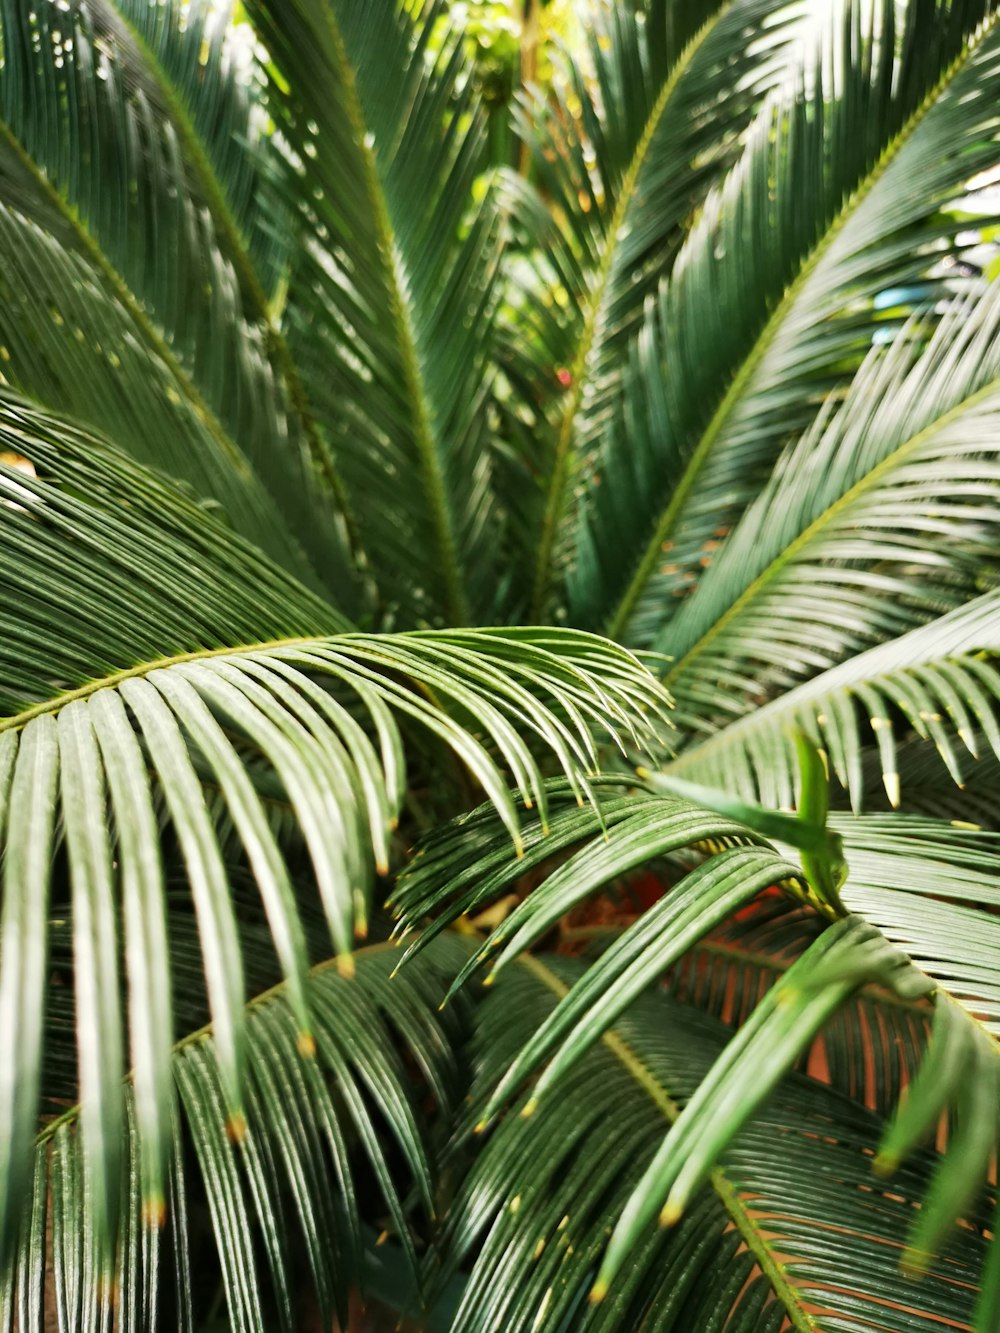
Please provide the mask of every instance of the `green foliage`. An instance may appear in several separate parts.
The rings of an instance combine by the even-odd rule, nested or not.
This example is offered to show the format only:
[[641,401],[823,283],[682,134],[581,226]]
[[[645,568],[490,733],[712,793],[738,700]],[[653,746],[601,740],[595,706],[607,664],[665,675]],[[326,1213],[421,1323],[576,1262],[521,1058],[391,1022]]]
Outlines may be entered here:
[[1000,1326],[995,1163],[1000,1112],[1000,348],[995,181],[1000,152],[1000,12],[991,0],[595,0],[455,5],[443,0],[245,0],[235,9],[209,0],[0,0],[0,1330],[294,1330],[348,1322],[357,1293],[442,1333],[642,1329],[820,1333]]

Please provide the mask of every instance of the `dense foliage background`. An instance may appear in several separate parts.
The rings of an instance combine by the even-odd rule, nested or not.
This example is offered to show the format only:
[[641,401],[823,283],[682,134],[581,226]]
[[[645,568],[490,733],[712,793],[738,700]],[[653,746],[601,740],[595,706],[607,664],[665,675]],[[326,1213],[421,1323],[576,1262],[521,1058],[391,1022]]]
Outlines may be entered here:
[[1000,539],[1000,15],[992,0],[510,0],[243,0],[0,0],[0,1330],[307,1330],[401,1320],[434,1330],[664,1330],[739,1333],[1000,1328],[995,1159],[1000,1101]]

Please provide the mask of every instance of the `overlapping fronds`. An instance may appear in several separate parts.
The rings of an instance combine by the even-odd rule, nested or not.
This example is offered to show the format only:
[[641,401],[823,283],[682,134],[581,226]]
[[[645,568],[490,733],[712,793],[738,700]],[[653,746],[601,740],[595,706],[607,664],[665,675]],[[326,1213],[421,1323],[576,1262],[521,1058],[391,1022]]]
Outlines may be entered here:
[[818,401],[848,379],[873,341],[898,325],[901,310],[931,301],[949,280],[945,259],[964,223],[942,213],[962,195],[966,180],[994,164],[1000,63],[1000,40],[989,4],[906,6],[903,31],[896,35],[894,4],[851,5],[824,50],[813,75],[772,100],[759,116],[742,159],[707,202],[627,358],[618,412],[606,431],[579,513],[569,600],[576,623],[607,624],[634,643],[664,647],[673,616],[747,503],[756,495],[790,433],[801,431],[814,416]]
[[388,610],[395,609],[403,623],[480,620],[494,616],[498,573],[490,538],[488,428],[485,400],[499,256],[499,216],[490,190],[478,202],[473,189],[483,168],[484,120],[456,33],[430,46],[447,7],[437,0],[415,5],[396,0],[312,0],[294,4],[252,0],[245,7],[270,55],[270,110],[296,159],[287,166],[286,193],[298,208],[303,240],[290,283],[284,319],[297,364],[334,447],[372,568]]
[[[411,1227],[434,1212],[431,1126],[453,1114],[461,1089],[453,1054],[457,1034],[436,1013],[437,995],[456,965],[454,944],[438,942],[406,977],[387,982],[393,956],[381,945],[359,951],[354,979],[347,980],[328,964],[317,965],[305,977],[305,992],[314,1021],[314,1047],[304,1051],[285,985],[266,988],[279,977],[272,957],[250,967],[257,997],[246,1013],[246,1118],[236,1134],[224,1090],[223,1062],[204,1016],[197,942],[172,928],[174,981],[184,1036],[169,1054],[173,1104],[165,1131],[170,1151],[166,1193],[157,1210],[146,1196],[138,1098],[127,1092],[114,1183],[120,1192],[121,1236],[118,1254],[109,1256],[90,1222],[89,1181],[77,1107],[46,1124],[28,1166],[17,1259],[0,1280],[0,1328],[53,1328],[65,1333],[111,1325],[134,1329],[163,1325],[192,1333],[206,1325],[218,1275],[233,1330],[300,1329],[307,1318],[346,1320],[348,1293],[364,1277],[363,1252],[370,1244],[361,1196],[371,1178],[378,1201],[374,1215],[383,1214],[413,1268],[417,1264]],[[198,1222],[206,1209],[215,1247]],[[52,1286],[40,1280],[49,1262],[55,1270]],[[304,1284],[315,1292],[314,1305],[302,1299]]]
[[[741,793],[746,797],[785,807],[793,804],[795,763],[791,732],[804,727],[829,757],[831,770],[859,809],[871,787],[871,770],[879,774],[891,804],[898,805],[910,781],[927,783],[927,764],[932,754],[941,761],[933,766],[939,787],[944,772],[960,783],[977,759],[1000,756],[999,679],[994,661],[999,648],[1000,593],[988,592],[928,624],[839,663],[686,749],[674,762],[673,770]],[[916,745],[904,741],[911,732],[920,738],[923,760]],[[918,524],[920,515],[912,512],[906,520]]]
[[997,414],[1000,403],[1000,302],[991,287],[976,303],[946,318],[922,355],[915,357],[909,345],[912,324],[886,354],[875,353],[859,373],[841,408],[828,420],[820,420],[783,459],[697,589],[671,624],[669,637],[674,661],[665,677],[677,694],[679,719],[693,730],[709,730],[736,719],[803,677],[820,672],[973,596],[995,575],[1000,491]]
[[[602,1284],[616,1275],[657,1212],[675,1222],[723,1149],[763,1103],[783,1075],[806,1056],[815,1038],[831,1025],[828,1070],[852,1096],[867,1100],[866,1060],[879,1058],[871,1032],[897,1030],[904,1045],[896,1053],[892,1083],[897,1093],[914,1076],[927,1024],[913,1003],[937,994],[935,1027],[925,1072],[919,1075],[882,1159],[888,1165],[933,1127],[946,1106],[959,1108],[949,1164],[937,1175],[906,1261],[921,1266],[981,1186],[995,1141],[1000,1103],[1000,1060],[995,1045],[999,943],[989,910],[997,901],[996,836],[926,818],[836,818],[848,869],[840,894],[850,913],[817,937],[799,921],[795,943],[802,955],[774,971],[778,982],[742,1012],[727,989],[728,1018],[740,1024],[739,1034],[694,1096],[691,1111],[665,1141],[620,1220],[603,1268]],[[450,988],[453,994],[487,962],[491,985],[588,896],[655,859],[663,864],[664,896],[610,939],[600,955],[496,1072],[491,1093],[479,1103],[479,1130],[486,1129],[530,1079],[521,1117],[532,1117],[572,1093],[583,1063],[615,1022],[628,1021],[648,988],[773,886],[816,906],[820,901],[800,871],[745,826],[672,797],[620,793],[608,779],[602,837],[597,814],[560,805],[546,837],[534,826],[523,865],[513,865],[495,818],[487,809],[431,839],[395,894],[404,925],[432,919],[428,940],[418,939],[409,952],[417,954],[441,924],[516,892],[523,870],[533,885],[475,949]],[[844,1005],[863,988],[873,986],[865,1007]],[[889,1081],[880,1079],[880,1105],[892,1109],[884,1094]],[[913,1016],[899,1026],[899,1004]],[[889,1007],[888,1018],[872,1018],[882,1004]],[[551,869],[569,846],[579,849]]]
[[349,612],[357,605],[331,461],[308,416],[287,349],[273,326],[264,283],[272,286],[282,237],[281,204],[267,183],[275,153],[232,55],[223,14],[209,15],[209,6],[151,5],[125,0],[74,0],[70,5],[6,0],[0,13],[5,48],[0,74],[0,206],[4,309],[1,330],[4,378],[46,407],[67,412],[108,434],[132,455],[169,471],[230,510],[239,529],[302,576],[304,547],[316,577],[338,593]]
[[[734,159],[741,134],[759,103],[799,55],[795,38],[803,7],[750,0],[702,0],[686,4],[622,5],[596,0],[586,7],[587,49],[566,60],[552,89],[527,101],[518,121],[532,183],[543,199],[532,200],[520,180],[512,206],[530,236],[541,221],[541,247],[526,258],[538,266],[532,284],[546,295],[514,293],[518,321],[506,371],[531,409],[539,413],[526,460],[540,501],[533,518],[543,534],[533,555],[533,616],[547,609],[556,536],[581,458],[595,448],[620,381],[622,350],[641,321],[645,301],[673,260],[685,233],[683,224]],[[568,378],[563,393],[557,372]]]
[[[164,925],[164,855],[176,855],[197,922],[222,1093],[233,1125],[245,1117],[245,979],[227,859],[235,829],[239,854],[255,879],[303,1046],[315,1042],[296,874],[265,807],[272,795],[289,805],[303,845],[302,872],[323,910],[332,947],[346,958],[371,917],[373,873],[388,871],[391,838],[407,789],[402,726],[433,736],[490,795],[517,845],[520,824],[508,781],[545,816],[546,792],[531,741],[552,755],[581,801],[597,761],[590,726],[603,724],[637,744],[664,701],[647,672],[626,652],[591,636],[552,630],[422,632],[392,637],[345,633],[339,617],[184,496],[93,437],[84,437],[23,407],[7,406],[4,442],[21,465],[0,464],[0,565],[4,596],[0,602],[0,817],[3,887],[0,1023],[15,1067],[1,1094],[0,1254],[10,1256],[35,1124],[43,1053],[49,914],[63,908],[71,915],[88,1225],[108,1241],[116,1210],[123,1064],[119,937],[129,986],[128,1015],[145,1199],[159,1208],[169,1121],[170,949]],[[220,799],[228,817],[229,834],[215,822]]]
[[[528,1117],[513,1112],[491,1131],[484,1146],[473,1136],[476,1155],[444,1229],[445,1268],[466,1257],[473,1268],[454,1326],[470,1330],[641,1327],[650,1322],[667,1331],[717,1327],[814,1330],[861,1329],[870,1311],[904,1310],[908,1328],[931,1330],[943,1319],[969,1321],[983,1257],[985,1216],[975,1210],[959,1244],[950,1242],[919,1283],[900,1273],[899,1260],[933,1160],[925,1153],[910,1160],[886,1186],[870,1174],[885,1122],[838,1094],[796,1074],[785,1079],[765,1109],[744,1128],[689,1209],[671,1230],[649,1225],[633,1232],[628,1264],[598,1304],[588,1303],[607,1238],[638,1180],[723,1046],[726,1031],[710,1018],[660,996],[648,995],[581,1060],[569,1078]],[[479,1013],[476,1096],[466,1132],[471,1129],[509,1065],[577,979],[580,970],[561,959],[524,959],[505,972]]]

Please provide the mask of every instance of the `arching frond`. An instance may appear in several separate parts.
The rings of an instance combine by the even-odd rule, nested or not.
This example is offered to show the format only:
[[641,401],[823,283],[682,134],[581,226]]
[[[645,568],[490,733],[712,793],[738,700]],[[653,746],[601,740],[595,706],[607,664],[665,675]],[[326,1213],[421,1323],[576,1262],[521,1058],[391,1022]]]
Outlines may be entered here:
[[[7,0],[1,10],[5,57],[0,72],[0,201],[5,289],[1,330],[5,378],[47,408],[65,411],[110,435],[123,449],[192,483],[200,493],[230,509],[241,530],[302,576],[302,543],[317,578],[338,591],[348,611],[357,605],[329,457],[306,415],[287,349],[274,328],[262,281],[273,282],[273,229],[280,230],[279,205],[268,183],[276,153],[247,79],[235,68],[221,12],[209,27],[208,5],[153,5],[124,0],[76,0],[66,5]],[[255,524],[241,511],[257,508]]]
[[[2,1283],[4,1317],[17,1314],[22,1328],[47,1326],[66,1333],[104,1325],[115,1312],[126,1328],[158,1324],[192,1332],[205,1324],[212,1275],[220,1277],[233,1330],[300,1329],[306,1316],[300,1284],[312,1283],[319,1319],[346,1318],[348,1291],[364,1279],[365,1232],[359,1196],[370,1173],[385,1217],[412,1268],[417,1267],[412,1227],[434,1211],[429,1107],[444,1122],[462,1094],[453,1052],[457,1034],[436,1014],[436,997],[457,962],[454,943],[438,942],[406,977],[387,983],[392,957],[381,945],[359,951],[354,979],[347,980],[327,963],[313,968],[304,979],[309,1006],[315,1017],[314,1048],[304,1052],[284,985],[266,990],[267,968],[257,967],[257,994],[246,1015],[247,1076],[246,1120],[235,1134],[225,1095],[222,1063],[210,1028],[187,1030],[169,1058],[174,1102],[166,1129],[171,1154],[167,1192],[158,1212],[145,1197],[137,1098],[126,1095],[116,1184],[121,1193],[121,1241],[117,1256],[107,1254],[89,1219],[85,1128],[75,1107],[43,1127],[28,1170],[28,1189],[19,1206],[23,1227],[17,1264]],[[184,949],[174,932],[176,976],[199,988],[199,961],[194,940]],[[55,1292],[34,1279],[46,1261],[46,1223],[54,1236]],[[193,1234],[197,1212],[207,1208],[213,1240],[206,1253],[204,1228]]]
[[[747,503],[756,495],[790,433],[803,430],[815,413],[817,399],[845,382],[873,341],[898,324],[899,309],[882,309],[892,289],[903,310],[929,300],[947,284],[946,258],[964,224],[943,214],[973,174],[994,165],[1000,61],[997,18],[982,4],[906,6],[905,31],[894,39],[895,5],[885,2],[868,28],[859,5],[851,5],[811,82],[773,101],[760,115],[738,166],[707,202],[629,356],[617,418],[609,425],[592,484],[579,506],[576,571],[571,578],[571,604],[576,623],[607,624],[634,643],[664,647],[671,619]],[[917,284],[919,295],[899,293]]]
[[[914,748],[900,745],[911,729],[942,762],[936,769],[959,781],[977,755],[1000,756],[999,679],[993,660],[1000,646],[997,631],[1000,595],[990,591],[930,623],[833,666],[684,751],[672,764],[672,770],[773,804],[790,806],[794,799],[794,756],[789,733],[798,726],[806,729],[829,756],[832,770],[858,809],[869,786],[865,777],[874,767],[891,802],[897,806],[911,777],[921,777]],[[865,758],[865,736],[870,732],[878,746],[870,764]]]
[[[618,1225],[601,1277],[610,1281],[662,1206],[675,1219],[722,1149],[852,997],[871,984],[908,1002],[937,993],[937,1030],[926,1062],[938,1074],[920,1076],[921,1126],[931,1128],[946,1105],[957,1105],[964,1130],[955,1139],[952,1160],[939,1176],[911,1244],[914,1254],[934,1249],[984,1179],[1000,1110],[1000,1066],[991,1034],[996,1026],[999,940],[993,940],[991,908],[997,900],[996,837],[928,819],[839,819],[835,820],[849,870],[839,893],[851,913],[806,946],[803,954],[743,1019],[740,1032],[660,1151]],[[486,961],[492,984],[582,899],[654,858],[668,858],[664,896],[617,935],[496,1074],[492,1093],[480,1106],[480,1130],[501,1114],[527,1079],[532,1081],[521,1115],[530,1117],[567,1094],[589,1054],[659,978],[766,888],[779,885],[796,897],[819,903],[800,872],[740,824],[701,812],[676,798],[610,795],[605,837],[595,840],[597,815],[566,810],[552,818],[553,845],[546,849],[544,836],[529,838],[526,871],[577,843],[580,849],[537,883],[476,948],[451,987],[453,993]],[[397,891],[395,904],[406,922],[453,920],[458,913],[482,909],[517,885],[518,875],[485,810],[472,824],[466,858],[459,868],[456,855],[458,828],[436,835]],[[901,1028],[909,1048],[908,1067],[896,1073],[896,1093],[916,1066],[924,1024]],[[853,1010],[830,1033],[834,1053],[846,1030],[863,1052],[861,1010]],[[954,1048],[955,1065],[940,1073],[942,1050]],[[966,1105],[965,1082],[977,1081],[975,1104]],[[911,1124],[915,1113],[909,1103],[900,1123]],[[693,852],[703,859],[691,870]]]
[[[881,639],[890,638],[977,593],[994,569],[1000,484],[996,415],[1000,400],[1000,303],[993,289],[971,308],[945,320],[923,355],[914,358],[902,338],[885,357],[875,353],[859,374],[840,411],[811,431],[785,456],[702,582],[671,625],[671,644],[676,659],[665,677],[677,694],[680,719],[694,730],[709,730],[746,712],[796,680],[828,668]],[[819,587],[824,594],[811,615],[808,602]]]
[[307,959],[292,870],[261,798],[274,789],[291,807],[304,847],[304,871],[324,913],[332,946],[346,958],[371,917],[373,873],[388,870],[391,837],[407,788],[402,727],[434,737],[490,795],[517,845],[520,825],[508,781],[545,816],[543,775],[530,741],[554,756],[581,801],[597,761],[590,726],[604,722],[635,744],[650,726],[641,695],[655,712],[663,701],[648,673],[626,652],[591,636],[552,630],[422,632],[394,637],[344,633],[338,616],[169,485],[130,463],[106,445],[23,408],[7,407],[5,439],[38,475],[0,464],[0,565],[4,594],[0,606],[0,831],[3,861],[0,1021],[16,1068],[0,1093],[4,1169],[0,1175],[0,1257],[10,1257],[38,1102],[50,903],[71,913],[88,1223],[105,1239],[113,1232],[122,1071],[117,904],[121,905],[138,1132],[144,1146],[143,1195],[154,1210],[163,1198],[170,1045],[169,945],[164,933],[163,838],[175,845],[198,926],[223,1097],[234,1125],[245,1115],[245,978],[224,850],[201,785],[210,781],[258,889],[303,1045],[316,1040],[305,985]]
[[[572,1076],[528,1118],[512,1112],[493,1129],[468,1171],[444,1232],[445,1270],[467,1256],[473,1267],[456,1323],[468,1330],[529,1329],[544,1326],[612,1330],[655,1321],[657,1328],[681,1330],[722,1326],[775,1329],[855,1328],[871,1310],[905,1309],[909,1327],[931,1330],[941,1318],[968,1321],[985,1249],[982,1214],[976,1212],[960,1248],[950,1244],[919,1284],[900,1273],[898,1263],[917,1200],[926,1188],[931,1157],[920,1153],[886,1187],[871,1179],[871,1162],[884,1126],[877,1117],[801,1076],[787,1077],[760,1117],[748,1123],[685,1216],[670,1231],[647,1225],[634,1239],[627,1264],[599,1304],[588,1303],[607,1235],[647,1164],[724,1044],[724,1029],[703,1015],[651,993],[577,1064]],[[525,958],[508,970],[478,1012],[480,1027],[475,1049],[478,1092],[467,1123],[471,1129],[508,1065],[580,974],[563,960]],[[791,1181],[805,1179],[809,1189],[789,1189]]]
[[483,169],[484,122],[456,35],[430,46],[446,7],[436,0],[414,5],[398,0],[309,0],[301,4],[254,0],[244,5],[272,60],[269,109],[298,161],[289,163],[285,190],[297,206],[304,238],[283,317],[297,363],[333,445],[383,601],[406,624],[492,618],[497,574],[491,543],[485,401],[499,249],[499,219],[491,192],[476,203],[473,188]]
[[[508,373],[541,407],[539,426],[532,432],[529,466],[542,483],[538,516],[542,535],[534,552],[532,616],[545,612],[558,553],[552,549],[582,460],[596,447],[620,380],[622,351],[641,320],[645,302],[670,266],[685,234],[683,224],[734,159],[741,134],[761,100],[796,60],[799,5],[774,6],[773,0],[704,0],[683,4],[623,5],[594,0],[586,7],[587,51],[568,59],[552,90],[527,102],[518,120],[534,185],[546,200],[536,283],[547,295],[523,301]],[[515,207],[531,232],[530,203],[519,194]],[[555,372],[569,376],[564,393]]]

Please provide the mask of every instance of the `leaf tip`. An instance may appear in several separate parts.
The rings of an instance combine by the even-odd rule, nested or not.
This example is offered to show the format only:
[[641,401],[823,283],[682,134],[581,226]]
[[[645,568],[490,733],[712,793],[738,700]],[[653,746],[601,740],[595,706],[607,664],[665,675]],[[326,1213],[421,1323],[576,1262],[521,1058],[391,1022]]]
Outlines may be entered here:
[[247,1122],[244,1113],[239,1110],[231,1111],[226,1122],[226,1133],[232,1143],[239,1145],[244,1143],[247,1133]]
[[903,1274],[909,1277],[916,1278],[922,1277],[927,1273],[932,1255],[928,1251],[907,1247],[900,1261],[900,1269]]
[[143,1199],[141,1210],[141,1219],[143,1224],[159,1231],[165,1225],[167,1216],[166,1202],[161,1192],[157,1191]]
[[299,1032],[296,1043],[299,1054],[305,1059],[313,1059],[316,1055],[316,1043],[313,1035],[309,1030],[304,1030]]
[[607,1296],[608,1288],[608,1282],[603,1279],[599,1279],[592,1287],[589,1294],[589,1304],[594,1305],[601,1304]]
[[670,1228],[676,1225],[680,1220],[683,1214],[683,1205],[675,1201],[668,1200],[660,1212],[658,1220],[659,1224],[662,1228]]
[[336,970],[341,977],[346,980],[353,980],[356,974],[356,963],[353,954],[349,953],[342,953],[337,956],[336,961]]
[[883,1179],[892,1175],[899,1165],[899,1158],[894,1154],[880,1151],[875,1157],[872,1163],[872,1171],[875,1176]]
[[522,1118],[531,1118],[537,1111],[539,1103],[538,1098],[534,1097],[530,1097],[524,1105],[520,1113]]

